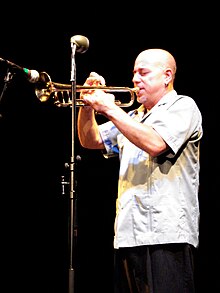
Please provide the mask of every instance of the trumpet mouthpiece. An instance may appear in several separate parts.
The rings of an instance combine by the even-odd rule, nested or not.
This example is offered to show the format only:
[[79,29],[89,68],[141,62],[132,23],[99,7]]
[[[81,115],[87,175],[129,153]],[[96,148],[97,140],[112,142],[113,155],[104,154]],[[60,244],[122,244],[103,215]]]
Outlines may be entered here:
[[134,89],[133,87],[133,92],[136,93],[139,91],[139,87],[135,87]]

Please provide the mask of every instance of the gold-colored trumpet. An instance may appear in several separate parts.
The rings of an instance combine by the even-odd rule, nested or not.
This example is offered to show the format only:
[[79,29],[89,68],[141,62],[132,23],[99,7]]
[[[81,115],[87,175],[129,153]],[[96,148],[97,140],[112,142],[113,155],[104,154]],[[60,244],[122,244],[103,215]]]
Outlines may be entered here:
[[[59,83],[53,83],[47,72],[41,72],[39,80],[36,84],[35,89],[35,93],[37,97],[41,102],[45,102],[52,97],[55,101],[55,105],[59,107],[66,107],[72,105],[71,94],[71,85]],[[97,89],[102,89],[110,93],[129,93],[130,97],[129,101],[124,103],[119,100],[114,101],[119,107],[128,107],[134,104],[135,98],[135,93],[137,92],[137,88],[122,87],[104,86],[90,86],[76,85],[76,91],[79,92],[83,90],[90,89],[88,90]],[[75,102],[77,107],[84,106],[85,105],[82,99],[76,99]]]

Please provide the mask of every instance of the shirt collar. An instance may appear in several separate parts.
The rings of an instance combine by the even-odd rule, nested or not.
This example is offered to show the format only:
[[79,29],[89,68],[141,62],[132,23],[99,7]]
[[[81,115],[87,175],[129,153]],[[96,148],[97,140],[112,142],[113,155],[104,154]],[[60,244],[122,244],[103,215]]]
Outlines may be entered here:
[[152,111],[154,109],[161,106],[162,105],[164,105],[173,101],[176,100],[177,96],[177,92],[175,90],[171,90],[161,98],[155,106],[150,110],[149,109],[146,113],[146,110],[143,104],[134,111],[135,116],[136,115],[138,115],[138,117],[142,119],[147,117]]

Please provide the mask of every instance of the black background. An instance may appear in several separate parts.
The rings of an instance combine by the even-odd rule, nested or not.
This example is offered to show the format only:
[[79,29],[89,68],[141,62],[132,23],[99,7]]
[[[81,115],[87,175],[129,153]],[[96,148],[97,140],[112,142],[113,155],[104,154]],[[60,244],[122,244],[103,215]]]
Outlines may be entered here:
[[[178,93],[193,96],[203,115],[204,136],[201,147],[200,204],[201,209],[200,242],[196,263],[197,291],[218,292],[220,288],[217,272],[219,271],[218,236],[219,195],[217,191],[218,133],[217,129],[219,88],[218,71],[219,67],[218,30],[219,23],[215,7],[210,3],[193,7],[187,3],[171,6],[171,3],[158,4],[136,3],[131,7],[126,4],[118,7],[119,3],[64,3],[53,4],[48,7],[34,3],[12,5],[6,2],[2,7],[2,13],[0,33],[0,57],[11,61],[21,66],[41,72],[46,71],[54,82],[70,84],[71,56],[70,38],[75,35],[83,35],[89,39],[89,48],[84,54],[76,53],[76,74],[77,84],[82,84],[91,71],[96,71],[105,77],[107,86],[133,86],[131,82],[134,60],[138,53],[144,49],[155,47],[167,49],[175,56],[177,63],[177,73],[175,87]],[[0,142],[1,196],[1,252],[2,286],[6,292],[20,291],[27,292],[68,293],[70,258],[70,195],[68,186],[65,187],[66,194],[62,194],[61,175],[68,183],[70,174],[64,163],[70,163],[73,148],[72,131],[72,108],[58,108],[51,102],[42,103],[36,98],[34,85],[28,82],[24,74],[16,72],[4,93],[3,88],[6,69],[4,64],[0,64],[2,97],[0,104],[1,118],[0,122],[1,138]],[[74,151],[82,158],[74,165],[77,203],[76,207],[78,228],[77,243],[73,250],[77,257],[76,263],[75,292],[83,293],[88,291],[101,292],[112,292],[112,254],[113,228],[118,169],[117,159],[106,160],[99,151],[81,149],[76,136],[74,142]]]

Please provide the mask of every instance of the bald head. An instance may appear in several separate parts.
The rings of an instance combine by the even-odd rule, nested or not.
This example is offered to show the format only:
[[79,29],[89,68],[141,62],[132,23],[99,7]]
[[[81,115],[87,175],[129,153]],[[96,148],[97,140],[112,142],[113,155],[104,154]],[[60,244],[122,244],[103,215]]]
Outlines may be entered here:
[[176,71],[176,62],[174,58],[168,51],[162,49],[158,49],[157,48],[153,49],[148,49],[141,52],[137,57],[135,62],[141,64],[142,62],[143,66],[146,64],[150,64],[156,66],[158,66],[165,69],[169,68],[172,70],[173,78],[174,79]]

